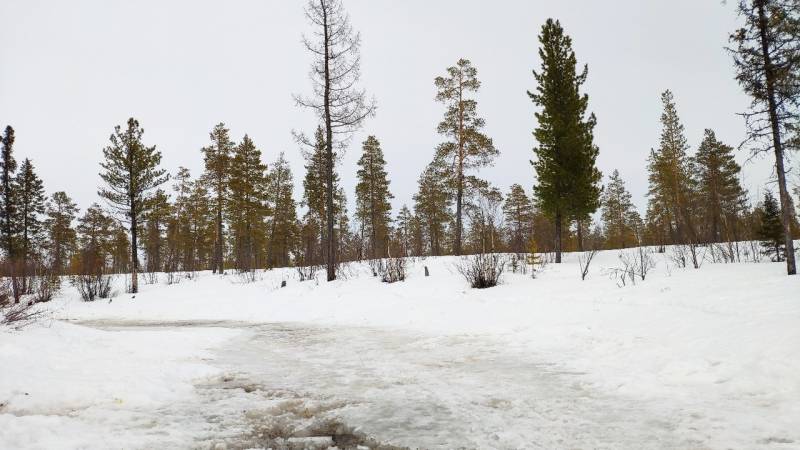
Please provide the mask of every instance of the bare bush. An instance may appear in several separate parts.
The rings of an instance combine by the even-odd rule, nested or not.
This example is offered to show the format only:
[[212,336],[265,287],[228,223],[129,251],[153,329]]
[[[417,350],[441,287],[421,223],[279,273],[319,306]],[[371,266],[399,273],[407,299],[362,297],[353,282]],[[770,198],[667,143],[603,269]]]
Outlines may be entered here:
[[61,287],[61,279],[54,271],[47,269],[43,269],[32,278],[33,294],[35,302],[47,302],[53,299],[58,293]]
[[471,287],[481,289],[493,287],[499,284],[505,265],[504,258],[499,254],[494,253],[490,254],[481,253],[470,256],[463,257],[457,267],[457,271],[467,280]]
[[592,250],[590,251],[584,252],[578,256],[578,260],[581,273],[581,279],[585,281],[586,275],[587,276],[590,265],[594,257],[597,253],[597,250]]
[[607,269],[604,272],[617,282],[618,286],[623,287],[629,283],[635,285],[638,277],[643,282],[650,271],[655,267],[656,263],[653,257],[654,249],[647,247],[640,246],[631,250],[620,252],[618,258],[619,258],[620,266]]
[[381,280],[386,283],[392,283],[405,280],[406,276],[406,262],[405,258],[399,257],[397,258],[387,258],[385,264],[382,264]]
[[679,268],[685,268],[690,264],[696,269],[700,268],[705,258],[705,250],[703,250],[699,244],[689,243],[691,244],[676,244],[671,247],[671,258]]
[[24,303],[15,304],[7,303],[3,306],[0,306],[0,325],[6,325],[15,328],[22,328],[34,322],[43,316],[44,312],[31,302],[22,302]]
[[307,266],[297,266],[296,268],[298,275],[300,282],[311,280],[316,278],[316,274],[320,266],[314,265],[309,265]]
[[109,298],[111,294],[111,284],[112,276],[101,272],[101,273],[73,275],[70,280],[72,285],[76,287],[81,296],[84,301],[93,301],[99,298]]

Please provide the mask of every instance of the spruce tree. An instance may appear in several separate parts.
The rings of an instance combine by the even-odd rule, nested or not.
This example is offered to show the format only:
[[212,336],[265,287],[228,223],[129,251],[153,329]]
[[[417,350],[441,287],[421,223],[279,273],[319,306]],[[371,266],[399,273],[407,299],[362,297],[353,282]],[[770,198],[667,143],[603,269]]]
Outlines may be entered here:
[[494,146],[492,140],[481,131],[485,125],[485,120],[477,115],[477,101],[470,97],[470,93],[476,93],[480,87],[480,82],[477,77],[477,70],[468,59],[460,59],[455,66],[447,68],[447,76],[439,76],[434,80],[437,91],[436,100],[444,104],[446,108],[443,120],[438,125],[438,132],[449,139],[437,147],[436,158],[447,162],[441,167],[448,167],[446,174],[454,190],[456,208],[453,250],[456,255],[460,255],[462,251],[463,211],[466,186],[466,173],[471,170],[490,165],[499,152]]
[[732,147],[724,144],[717,140],[714,131],[707,129],[702,142],[696,154],[692,159],[695,172],[694,177],[697,181],[699,206],[703,227],[706,231],[706,240],[710,242],[719,242],[726,239],[735,240],[738,236],[736,232],[736,223],[741,212],[745,208],[746,194],[739,181],[740,167],[735,160]]
[[58,191],[52,195],[47,205],[45,227],[47,231],[47,245],[51,267],[56,274],[63,274],[71,255],[75,251],[76,241],[76,232],[72,225],[79,210],[76,203],[63,191]]
[[209,183],[209,187],[212,194],[212,204],[215,223],[214,246],[212,266],[213,272],[221,275],[224,271],[224,257],[223,250],[225,237],[223,226],[223,214],[226,208],[226,196],[228,189],[230,161],[235,144],[229,137],[229,131],[223,123],[218,123],[210,133],[211,144],[201,149],[204,156],[205,173],[203,178]]
[[761,209],[760,225],[757,235],[760,241],[763,249],[763,253],[771,257],[774,261],[781,262],[786,254],[786,249],[783,242],[783,229],[781,221],[781,212],[778,204],[771,191],[766,191]]
[[103,170],[100,175],[107,187],[97,192],[129,224],[130,246],[131,293],[138,293],[138,228],[149,207],[150,191],[167,181],[169,176],[164,169],[159,168],[161,154],[155,146],[147,147],[142,142],[143,130],[135,119],[129,118],[125,131],[118,125],[110,137],[111,145],[103,149],[104,161],[100,163]]
[[738,9],[745,22],[744,26],[731,34],[730,41],[735,47],[731,49],[737,74],[736,78],[744,90],[752,98],[751,109],[744,114],[748,131],[748,140],[753,146],[754,152],[773,152],[778,183],[784,244],[786,248],[787,273],[792,276],[797,273],[791,227],[793,221],[792,204],[787,185],[785,164],[786,134],[797,132],[797,115],[800,104],[800,7],[796,0],[739,0]]
[[17,168],[17,164],[13,154],[13,147],[15,140],[15,135],[14,130],[11,126],[7,126],[2,137],[2,147],[0,154],[0,196],[0,232],[2,232],[2,248],[8,261],[13,265],[16,256],[14,239],[16,232],[15,226],[16,206],[16,196],[14,190],[14,175]]
[[391,218],[391,205],[390,201],[393,197],[389,190],[389,182],[385,168],[386,163],[378,140],[373,136],[368,136],[363,143],[363,152],[358,162],[356,193],[356,218],[364,225],[369,237],[369,243],[368,252],[371,259],[386,256],[386,247],[389,235],[389,229]]
[[43,184],[40,178],[36,175],[32,162],[26,158],[20,166],[20,170],[14,181],[14,189],[16,197],[17,213],[15,220],[17,224],[19,234],[18,255],[23,263],[22,271],[22,291],[28,293],[27,277],[30,273],[30,267],[36,258],[35,252],[41,242],[42,234],[44,226],[43,217],[45,210],[45,196]]
[[281,152],[267,178],[266,196],[271,207],[272,213],[269,222],[269,232],[268,267],[284,267],[290,265],[290,254],[295,248],[299,232],[297,225],[296,203],[293,197],[294,185],[292,172],[283,152]]
[[662,129],[659,148],[651,151],[648,164],[649,180],[647,222],[652,223],[659,236],[660,244],[696,242],[691,216],[693,194],[692,189],[693,185],[689,163],[686,154],[688,146],[684,133],[684,128],[677,114],[673,94],[668,90],[662,94],[663,112],[661,117]]
[[587,116],[588,96],[580,92],[581,86],[585,83],[588,73],[586,65],[579,74],[576,69],[577,62],[570,37],[565,34],[559,22],[549,18],[539,34],[541,70],[532,72],[538,84],[535,92],[528,92],[529,97],[541,110],[535,114],[538,124],[533,134],[538,144],[534,149],[536,160],[531,162],[536,172],[537,182],[534,188],[534,196],[537,207],[553,219],[555,228],[555,241],[556,263],[560,263],[563,244],[563,228],[569,220],[584,220],[599,207],[599,184],[601,175],[594,164],[599,150],[593,143],[593,131],[596,121],[594,114]]
[[436,256],[442,255],[446,237],[446,225],[451,222],[450,208],[452,204],[452,197],[449,184],[445,175],[445,169],[440,159],[436,159],[428,165],[421,175],[418,181],[418,192],[413,196],[415,213],[420,221],[428,242],[429,255]]
[[533,205],[530,199],[526,194],[524,188],[518,184],[512,184],[503,206],[503,210],[505,222],[508,233],[508,242],[510,251],[516,253],[521,253],[526,252],[530,237],[533,218]]
[[232,244],[235,268],[241,272],[252,271],[257,267],[259,250],[265,247],[265,218],[267,214],[266,203],[266,165],[261,162],[261,153],[250,138],[246,134],[241,143],[234,148],[229,167],[228,190],[228,199],[226,203],[226,215],[228,219],[232,240]]
[[631,200],[632,197],[618,171],[615,169],[610,177],[609,181],[604,190],[601,203],[601,215],[604,226],[606,245],[610,248],[626,248],[632,245],[638,244],[638,229],[641,223],[641,219]]

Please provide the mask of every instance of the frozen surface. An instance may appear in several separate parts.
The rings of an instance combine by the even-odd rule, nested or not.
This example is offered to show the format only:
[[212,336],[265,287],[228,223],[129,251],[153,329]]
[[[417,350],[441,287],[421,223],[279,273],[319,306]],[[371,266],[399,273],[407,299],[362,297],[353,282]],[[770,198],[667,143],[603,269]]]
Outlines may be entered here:
[[[508,273],[501,287],[480,291],[468,289],[454,268],[457,258],[430,258],[412,263],[406,283],[382,284],[362,265],[349,266],[347,279],[331,283],[297,282],[291,269],[264,272],[255,283],[245,283],[235,275],[220,277],[207,273],[175,285],[149,284],[134,298],[123,293],[110,302],[82,303],[69,288],[49,307],[54,321],[18,332],[0,331],[0,448],[154,448],[205,448],[222,442],[232,448],[266,447],[290,436],[308,446],[328,446],[325,436],[347,431],[391,445],[430,448],[798,448],[800,436],[800,277],[785,277],[782,264],[706,264],[700,269],[677,269],[663,255],[656,255],[657,266],[644,282],[620,288],[603,270],[618,264],[617,251],[599,254],[586,281],[581,281],[574,254],[560,266],[550,265],[536,278]],[[432,277],[423,277],[423,264],[430,268]]]

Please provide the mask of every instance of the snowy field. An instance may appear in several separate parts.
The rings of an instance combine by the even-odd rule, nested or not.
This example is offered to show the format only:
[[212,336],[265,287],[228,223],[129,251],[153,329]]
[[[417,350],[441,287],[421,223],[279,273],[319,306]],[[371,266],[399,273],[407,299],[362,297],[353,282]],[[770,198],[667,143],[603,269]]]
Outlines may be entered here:
[[[585,281],[581,281],[576,255],[567,255],[564,265],[549,265],[536,277],[506,273],[501,286],[486,290],[471,290],[455,268],[457,257],[419,259],[411,264],[406,282],[388,285],[371,276],[367,265],[350,265],[346,278],[332,283],[298,282],[292,269],[259,273],[255,283],[246,283],[236,275],[216,276],[209,273],[172,285],[148,284],[136,296],[120,293],[113,299],[84,304],[67,284],[61,297],[47,305],[47,319],[22,331],[0,330],[0,449],[91,448],[326,448],[333,446],[436,448],[653,449],[800,449],[800,277],[785,277],[785,265],[776,263],[704,264],[700,270],[678,268],[664,255],[655,255],[656,266],[645,280],[621,288],[605,271],[619,265],[617,250],[598,254]],[[432,276],[422,276],[426,265]]]

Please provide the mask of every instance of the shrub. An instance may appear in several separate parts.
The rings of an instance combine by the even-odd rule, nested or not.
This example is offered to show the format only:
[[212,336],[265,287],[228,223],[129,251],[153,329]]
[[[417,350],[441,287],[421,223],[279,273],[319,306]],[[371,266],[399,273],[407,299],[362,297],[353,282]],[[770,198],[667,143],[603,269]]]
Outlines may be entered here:
[[61,287],[61,279],[53,270],[45,269],[34,276],[32,280],[34,300],[36,302],[47,302],[53,299],[54,296],[57,295]]
[[405,280],[406,276],[406,262],[404,258],[388,258],[385,264],[382,264],[381,273],[381,278],[384,283],[392,283]]
[[500,281],[504,269],[505,263],[504,259],[501,255],[493,253],[491,254],[480,253],[470,256],[462,257],[461,261],[457,266],[459,273],[465,278],[472,288],[482,289],[496,286]]

